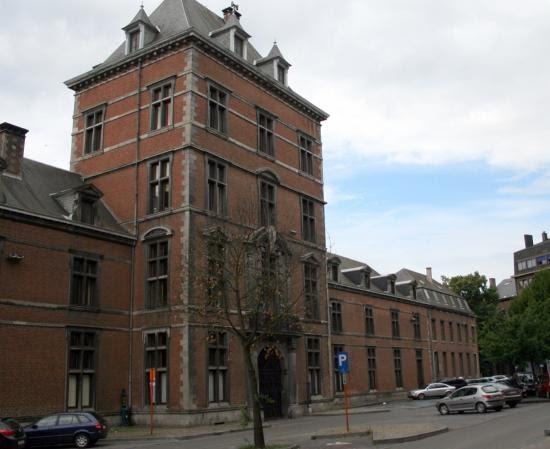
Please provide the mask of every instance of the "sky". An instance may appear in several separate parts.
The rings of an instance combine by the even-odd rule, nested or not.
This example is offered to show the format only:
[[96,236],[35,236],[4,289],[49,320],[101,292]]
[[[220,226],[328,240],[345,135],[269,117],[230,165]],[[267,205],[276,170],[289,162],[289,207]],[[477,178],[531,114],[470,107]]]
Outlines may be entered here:
[[[322,129],[325,186],[327,247],[331,251],[367,263],[380,273],[393,273],[404,267],[421,272],[431,266],[435,278],[479,272],[498,281],[513,275],[513,252],[523,248],[523,234],[533,234],[537,244],[543,231],[550,231],[550,5],[546,0],[376,0],[240,0],[241,25],[252,36],[251,43],[265,56],[275,41],[290,64],[289,87],[330,114]],[[73,105],[73,95],[63,82],[90,69],[108,57],[124,39],[122,28],[137,14],[142,0],[0,0],[3,22],[0,32],[0,119],[28,129],[25,157],[68,169]],[[208,8],[220,14],[229,0],[201,0]],[[145,11],[149,14],[160,4],[160,0],[143,0]]]

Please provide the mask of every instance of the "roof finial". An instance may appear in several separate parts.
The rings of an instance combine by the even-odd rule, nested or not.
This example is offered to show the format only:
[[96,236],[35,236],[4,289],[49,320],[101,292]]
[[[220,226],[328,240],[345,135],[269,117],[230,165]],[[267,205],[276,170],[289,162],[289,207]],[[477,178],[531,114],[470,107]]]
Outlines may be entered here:
[[144,9],[144,5],[143,0],[141,2],[141,9]]
[[273,45],[277,45],[277,41],[275,37],[273,44]]
[[232,1],[231,3],[231,7],[235,9],[237,12],[239,8],[239,7],[240,6]]

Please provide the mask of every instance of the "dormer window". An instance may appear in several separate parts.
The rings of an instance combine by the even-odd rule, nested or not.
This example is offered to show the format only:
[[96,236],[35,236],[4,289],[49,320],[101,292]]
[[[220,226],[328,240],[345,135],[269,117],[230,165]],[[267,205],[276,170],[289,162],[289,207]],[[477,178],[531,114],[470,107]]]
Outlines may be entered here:
[[93,225],[96,221],[96,214],[97,216],[96,207],[96,199],[88,196],[81,195],[79,203],[79,210],[78,217],[80,222]]
[[370,289],[371,285],[371,274],[370,270],[365,270],[363,273],[363,284],[364,288],[369,289]]
[[238,36],[236,34],[234,37],[234,50],[237,55],[241,57],[244,57],[244,40]]
[[141,33],[139,29],[136,30],[131,32],[130,31],[128,38],[128,53],[132,53],[136,51],[140,48],[140,41]]
[[390,277],[387,281],[387,292],[391,294],[395,294],[395,279],[391,278]]
[[286,69],[283,65],[279,64],[277,64],[277,80],[284,85],[286,85]]
[[335,262],[329,262],[328,265],[327,269],[327,273],[329,280],[334,282],[338,282],[339,276],[339,267],[337,263]]

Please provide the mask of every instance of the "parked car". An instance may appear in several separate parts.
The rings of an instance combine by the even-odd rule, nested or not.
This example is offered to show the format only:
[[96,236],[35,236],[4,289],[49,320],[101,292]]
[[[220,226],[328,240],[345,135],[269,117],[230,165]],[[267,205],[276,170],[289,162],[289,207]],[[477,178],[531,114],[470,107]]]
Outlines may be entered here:
[[550,380],[548,375],[544,375],[540,375],[538,379],[537,390],[537,396],[542,397],[549,399],[550,399]]
[[438,382],[453,386],[457,389],[467,385],[467,382],[461,377],[457,377],[455,378],[445,378],[438,381]]
[[511,381],[507,380],[501,380],[492,384],[490,384],[498,388],[503,394],[505,398],[505,403],[512,408],[516,407],[522,400],[523,395],[522,393],[522,389],[514,385]]
[[408,395],[410,398],[423,400],[421,399],[428,398],[443,397],[452,392],[457,388],[443,383],[433,383],[428,385],[422,389],[413,390],[409,391]]
[[530,373],[517,373],[513,376],[522,388],[524,397],[531,395],[537,394],[536,383],[532,374]]
[[445,415],[454,412],[462,413],[466,411],[475,411],[479,413],[484,413],[488,410],[492,410],[499,411],[503,408],[505,401],[504,395],[493,385],[487,385],[477,384],[464,387],[457,390],[448,396],[436,402],[435,405],[440,414]]
[[27,439],[27,447],[38,447],[45,446],[74,444],[77,448],[85,448],[95,444],[98,440],[106,437],[108,432],[108,427],[106,421],[94,412],[73,412],[71,413],[60,413],[47,416],[40,419],[31,425],[24,428]]
[[467,379],[466,381],[468,385],[474,384],[478,384],[487,383],[493,382],[493,379],[489,377],[482,377],[480,378],[475,378]]
[[14,449],[21,448],[25,447],[26,439],[23,427],[13,418],[0,418],[0,449]]

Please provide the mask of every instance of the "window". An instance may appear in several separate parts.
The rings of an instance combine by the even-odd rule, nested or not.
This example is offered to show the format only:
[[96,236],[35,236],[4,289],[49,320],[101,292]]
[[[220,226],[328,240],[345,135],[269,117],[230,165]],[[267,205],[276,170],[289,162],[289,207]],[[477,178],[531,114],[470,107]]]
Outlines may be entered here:
[[151,122],[150,124],[151,130],[157,130],[168,126],[172,124],[173,102],[173,82],[170,82],[151,87],[151,103],[150,112]]
[[212,160],[208,160],[208,174],[207,207],[209,211],[219,215],[225,215],[226,211],[226,190],[227,186],[226,171],[226,166],[219,162]]
[[454,337],[453,326],[452,322],[450,322],[448,323],[449,327],[449,339],[452,343],[454,341]]
[[471,326],[471,339],[472,343],[475,343],[476,341],[476,334],[475,327],[473,326]]
[[147,244],[146,248],[147,252],[147,285],[146,308],[151,309],[167,306],[168,302],[168,240],[159,240]]
[[225,237],[222,233],[218,232],[217,233],[210,235],[208,242],[208,270],[207,293],[208,304],[212,307],[220,307],[224,305],[226,301],[226,283],[225,260]]
[[392,333],[392,337],[400,337],[399,316],[399,311],[395,310],[391,310],[391,319]]
[[469,352],[468,354],[467,352],[466,357],[467,362],[466,365],[467,373],[465,373],[469,376],[473,375],[472,374],[471,360]]
[[301,171],[310,175],[313,175],[313,159],[312,144],[312,140],[305,136],[301,135],[299,136],[300,158],[300,169]]
[[436,319],[431,319],[431,325],[432,339],[435,340],[437,339]]
[[457,376],[456,363],[455,354],[453,351],[451,354],[451,358],[452,374],[453,376]]
[[376,365],[376,348],[372,347],[367,347],[367,362],[368,374],[369,390],[377,390]]
[[279,82],[286,85],[286,71],[285,67],[279,64],[277,66],[277,78]]
[[342,332],[343,328],[342,321],[342,303],[338,301],[332,300],[331,303],[331,315],[332,331],[338,333]]
[[302,236],[305,241],[315,242],[316,238],[315,229],[315,214],[314,203],[312,199],[302,198]]
[[416,349],[415,351],[416,357],[417,379],[417,384],[419,388],[423,388],[425,385],[424,373],[423,360],[423,354],[422,349]]
[[275,205],[276,207],[275,190],[275,186],[272,184],[261,179],[260,184],[260,226],[274,226],[276,222]]
[[74,330],[69,332],[69,348],[67,408],[86,408],[93,407],[95,390],[94,386],[96,337],[95,332]]
[[460,376],[464,376],[465,375],[464,368],[464,363],[463,354],[461,353],[459,353],[459,360]]
[[442,375],[445,376],[450,376],[450,374],[448,371],[447,353],[446,352],[442,352],[443,366],[443,371]]
[[437,351],[436,350],[433,355],[434,359],[434,367],[435,377],[438,378],[440,377],[439,355]]
[[244,40],[240,37],[236,35],[234,37],[234,50],[236,54],[242,57],[244,56]]
[[334,380],[335,392],[344,392],[344,375],[339,372],[338,363],[338,352],[344,352],[344,347],[339,345],[333,346]]
[[209,403],[215,403],[228,402],[228,390],[227,373],[228,369],[227,362],[227,354],[228,350],[227,343],[227,332],[209,332],[208,336],[209,366],[208,389]]
[[209,88],[209,109],[208,126],[213,129],[221,133],[227,133],[227,104],[228,94],[217,87],[210,85]]
[[266,154],[270,156],[274,156],[274,148],[273,125],[274,121],[272,117],[261,111],[258,111],[258,147],[259,151]]
[[414,338],[418,340],[421,339],[421,331],[420,318],[420,314],[418,313],[414,313],[412,318],[413,322],[413,326]]
[[469,338],[468,329],[468,325],[466,324],[464,324],[464,342],[467,343],[468,343],[470,336]]
[[462,324],[460,323],[456,323],[457,325],[457,332],[458,342],[462,342]]
[[318,297],[317,274],[317,266],[311,263],[304,263],[304,288],[305,310],[305,314],[306,318],[315,319],[319,319],[319,301]]
[[333,262],[329,262],[327,266],[327,276],[329,280],[336,282],[338,282],[339,276],[339,267],[338,263]]
[[391,278],[388,278],[387,281],[387,292],[391,294],[395,294],[396,293],[395,286],[395,279]]
[[363,284],[364,288],[369,289],[371,288],[371,273],[370,269],[367,269],[363,271]]
[[372,307],[370,306],[365,306],[365,326],[366,334],[369,335],[374,335],[375,333],[374,318],[374,311]]
[[170,158],[164,158],[150,163],[149,166],[149,213],[157,213],[167,210],[170,206]]
[[401,359],[401,351],[398,347],[393,349],[394,363],[394,369],[396,388],[402,388],[403,386],[402,366]]
[[140,47],[140,30],[136,30],[129,33],[129,44],[128,48],[130,53],[137,51]]
[[98,274],[99,268],[99,260],[75,255],[72,259],[71,288],[71,305],[86,307],[92,307],[97,306]]
[[93,225],[96,220],[96,202],[97,202],[96,198],[89,197],[81,194],[79,199],[78,214],[80,222]]
[[150,404],[149,373],[151,369],[155,369],[155,382],[154,391],[152,391],[154,404],[166,404],[168,395],[168,333],[164,331],[145,333],[145,403]]
[[84,155],[99,151],[102,147],[102,142],[104,122],[104,106],[102,108],[91,111],[84,114],[85,125],[84,146]]
[[443,342],[446,338],[445,331],[445,323],[442,319],[440,322],[441,338],[441,339]]
[[321,395],[321,382],[320,377],[321,373],[320,354],[320,338],[307,338],[307,362],[308,374],[309,392],[310,396]]

